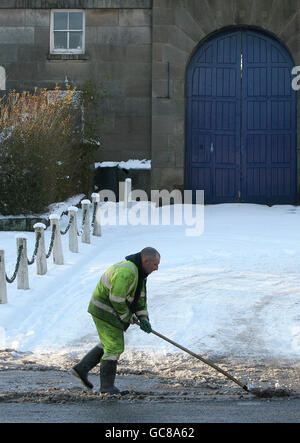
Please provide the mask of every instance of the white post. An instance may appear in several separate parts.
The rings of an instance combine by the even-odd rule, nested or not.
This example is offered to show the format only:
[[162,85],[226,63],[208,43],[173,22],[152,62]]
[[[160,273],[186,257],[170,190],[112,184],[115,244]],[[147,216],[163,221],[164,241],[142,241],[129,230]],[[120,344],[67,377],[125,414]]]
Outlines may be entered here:
[[53,247],[53,263],[59,265],[63,265],[64,263],[63,252],[62,247],[60,230],[59,219],[59,215],[55,214],[51,214],[49,217],[52,230],[55,225],[57,227],[56,228]]
[[4,250],[0,250],[0,304],[4,304],[7,303],[7,293],[6,280],[5,261],[5,254]]
[[40,233],[40,236],[38,248],[36,258],[36,266],[37,274],[40,275],[45,275],[47,272],[47,264],[45,246],[45,239],[44,232],[46,228],[46,226],[42,223],[36,223],[33,227],[35,231],[35,241],[37,241],[38,236]]
[[124,197],[124,208],[130,208],[131,206],[131,180],[132,179],[128,178],[125,180]]
[[90,209],[89,209],[91,204],[90,200],[86,199],[81,201],[82,207],[82,214],[83,212],[84,221],[82,233],[82,243],[91,243],[90,238]]
[[78,253],[78,245],[77,224],[77,214],[78,208],[74,206],[70,206],[68,209],[70,219],[72,216],[73,218],[69,230],[69,250],[74,253]]
[[125,184],[125,183],[126,182],[119,182],[119,202],[124,201]]
[[[96,236],[101,236],[101,226],[100,211],[99,204],[100,200],[100,196],[99,193],[93,193],[92,196],[93,211],[95,210],[94,224],[93,229],[93,235]],[[95,208],[96,205],[96,210]]]
[[17,243],[17,257],[18,255],[19,249],[22,244],[23,246],[17,276],[17,288],[26,290],[29,289],[28,268],[27,247],[27,238],[23,236],[18,236],[16,237]]

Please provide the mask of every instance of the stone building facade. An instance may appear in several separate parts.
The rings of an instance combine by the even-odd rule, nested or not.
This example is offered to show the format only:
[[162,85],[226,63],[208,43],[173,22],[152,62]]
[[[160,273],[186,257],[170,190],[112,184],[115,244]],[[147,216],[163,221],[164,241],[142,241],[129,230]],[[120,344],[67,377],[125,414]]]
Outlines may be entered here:
[[[182,189],[187,186],[189,170],[187,164],[189,146],[187,96],[189,69],[194,57],[204,44],[222,33],[249,30],[275,41],[279,52],[286,51],[295,66],[300,65],[300,0],[86,0],[3,0],[0,4],[0,64],[6,71],[6,89],[27,89],[35,86],[51,88],[57,83],[63,86],[66,80],[71,84],[78,86],[91,79],[106,89],[107,94],[98,112],[103,118],[101,129],[102,146],[97,161],[119,161],[135,158],[152,160],[151,189]],[[52,10],[83,10],[85,14],[85,49],[83,54],[52,54],[50,49],[51,15]],[[296,156],[290,163],[292,180],[298,193],[300,188],[299,171],[297,167],[299,117],[294,129],[295,142],[292,147]],[[241,195],[238,189],[236,201],[245,201]],[[294,196],[283,201],[294,202]],[[227,202],[225,194],[222,201]]]

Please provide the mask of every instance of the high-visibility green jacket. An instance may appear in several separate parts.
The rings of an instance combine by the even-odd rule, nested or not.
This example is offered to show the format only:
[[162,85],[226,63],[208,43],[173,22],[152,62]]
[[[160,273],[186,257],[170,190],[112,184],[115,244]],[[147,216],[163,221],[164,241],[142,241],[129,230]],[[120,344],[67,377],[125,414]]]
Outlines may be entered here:
[[137,266],[129,260],[125,260],[110,267],[102,276],[93,294],[87,311],[94,316],[107,322],[116,327],[124,330],[128,325],[134,312],[140,320],[144,319],[149,320],[147,309],[146,284],[145,279],[138,299],[133,305],[134,297],[138,282],[139,275]]

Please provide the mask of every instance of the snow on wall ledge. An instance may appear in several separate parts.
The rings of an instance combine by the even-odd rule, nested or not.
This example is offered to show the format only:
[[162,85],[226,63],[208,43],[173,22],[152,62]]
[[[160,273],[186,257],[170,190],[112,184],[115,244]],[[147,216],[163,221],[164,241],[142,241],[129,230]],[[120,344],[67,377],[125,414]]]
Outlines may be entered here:
[[128,169],[126,170],[133,169],[151,169],[151,160],[145,160],[147,159],[139,160],[129,159],[131,160],[125,161],[115,162],[111,161],[99,162],[95,163],[95,168],[102,167],[117,167],[121,169]]

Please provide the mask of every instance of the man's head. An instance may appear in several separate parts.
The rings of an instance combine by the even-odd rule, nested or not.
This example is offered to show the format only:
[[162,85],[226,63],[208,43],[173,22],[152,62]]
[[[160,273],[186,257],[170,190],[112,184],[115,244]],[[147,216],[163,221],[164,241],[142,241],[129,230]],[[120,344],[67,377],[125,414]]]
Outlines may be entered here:
[[142,265],[144,272],[148,275],[152,273],[153,271],[158,270],[158,266],[160,262],[160,256],[159,252],[155,249],[151,247],[145,247],[141,252],[141,257]]

